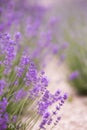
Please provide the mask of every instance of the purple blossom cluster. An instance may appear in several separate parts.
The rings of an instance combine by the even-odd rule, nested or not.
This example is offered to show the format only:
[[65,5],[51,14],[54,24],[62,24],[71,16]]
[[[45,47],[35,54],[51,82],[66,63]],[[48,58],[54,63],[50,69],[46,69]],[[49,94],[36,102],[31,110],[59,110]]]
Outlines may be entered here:
[[2,34],[1,32],[0,37],[0,51],[1,59],[0,63],[1,61],[1,66],[5,67],[4,68],[4,73],[7,74],[10,72],[11,68],[13,63],[12,63],[16,56],[17,50],[16,46],[17,48],[15,40],[14,41],[10,39],[12,38],[10,36],[8,33]]
[[3,95],[6,83],[4,80],[0,80],[0,96]]
[[0,130],[6,130],[7,128],[7,126],[9,122],[9,115],[6,111],[6,110],[8,103],[7,99],[4,97],[0,102]]
[[79,71],[75,70],[77,71],[74,71],[70,74],[69,79],[69,80],[73,80],[79,77]]
[[[40,125],[40,129],[42,129],[46,130],[48,125],[49,127],[51,125],[52,126],[56,126],[59,122],[61,118],[59,115],[59,112],[64,103],[67,98],[67,94],[66,93],[62,95],[60,91],[59,90],[55,92],[54,96],[53,94],[51,94],[47,89],[42,97],[41,101],[38,103],[39,105],[38,111],[39,109],[39,114],[43,115],[42,116],[42,121]],[[54,110],[50,111],[49,108],[52,108],[50,107],[54,105],[54,107],[55,105]],[[55,104],[56,102],[56,106]]]

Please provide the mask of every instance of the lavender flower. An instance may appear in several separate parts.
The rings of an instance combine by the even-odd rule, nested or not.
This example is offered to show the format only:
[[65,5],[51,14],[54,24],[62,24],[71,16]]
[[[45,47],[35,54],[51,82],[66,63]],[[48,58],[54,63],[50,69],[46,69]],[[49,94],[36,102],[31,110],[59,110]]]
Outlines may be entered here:
[[[39,107],[39,112],[42,116],[42,121],[40,125],[40,129],[45,129],[43,130],[47,129],[47,126],[52,124],[54,122],[53,128],[56,124],[57,125],[58,122],[60,121],[61,117],[59,116],[58,115],[59,112],[57,111],[60,111],[61,106],[62,106],[67,98],[67,94],[61,95],[61,98],[58,100],[52,100],[55,99],[55,95],[51,95],[48,90],[47,92],[46,90],[46,92],[43,96],[41,102],[40,100],[39,105],[38,109]],[[55,106],[55,111],[51,112],[49,112],[49,107],[53,105],[55,102],[58,103],[56,107]],[[59,97],[60,93],[59,89],[56,93],[58,93],[58,97]],[[54,116],[55,118],[57,115],[57,119],[55,120]],[[53,119],[54,117],[54,121]]]
[[0,100],[0,130],[6,130],[8,126],[9,120],[9,115],[6,111],[6,110],[8,103],[7,99],[5,98],[3,98],[1,102]]
[[6,83],[4,80],[0,80],[0,96],[3,95]]
[[18,102],[22,100],[22,99],[26,97],[27,93],[27,92],[22,89],[24,88],[21,89],[17,92],[15,93],[15,97],[14,101]]
[[69,77],[70,80],[74,80],[75,79],[79,76],[79,72],[77,71],[75,71],[71,73]]

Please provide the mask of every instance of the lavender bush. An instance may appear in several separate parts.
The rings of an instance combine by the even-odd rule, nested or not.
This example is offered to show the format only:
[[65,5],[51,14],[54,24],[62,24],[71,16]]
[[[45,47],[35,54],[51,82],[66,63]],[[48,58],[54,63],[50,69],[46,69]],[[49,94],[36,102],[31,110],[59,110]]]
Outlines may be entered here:
[[[38,128],[42,129],[46,129],[48,124],[49,125],[53,122],[55,123],[52,125],[57,125],[57,124],[60,119],[59,115],[58,117],[58,112],[63,104],[67,98],[67,94],[61,94],[60,91],[55,92],[55,94],[51,94],[47,89],[48,83],[48,81],[43,71],[38,71],[29,54],[26,48],[24,49],[20,46],[19,41],[20,37],[19,32],[15,34],[14,40],[13,41],[9,33],[0,33],[0,121],[0,129],[3,130],[9,130],[26,129],[26,128],[28,124],[28,129],[33,129],[33,127],[34,123],[38,121],[39,117],[42,120],[40,125]],[[26,116],[27,120],[24,124],[22,121],[22,115],[30,114],[27,117]],[[50,112],[49,109],[54,103],[57,103],[57,106],[55,106],[55,110]],[[52,118],[55,117],[54,119]]]
[[[36,65],[36,60],[38,60],[39,58],[40,65],[43,60],[44,62],[44,57],[48,52],[50,53],[51,52],[55,53],[57,52],[56,47],[53,46],[52,41],[52,35],[51,25],[55,25],[54,24],[55,19],[50,22],[48,22],[47,26],[43,28],[42,25],[44,22],[43,18],[45,9],[41,7],[33,5],[29,5],[28,1],[19,0],[19,1],[6,0],[2,1],[2,0],[0,2],[0,130],[27,130],[25,129],[33,130],[34,127],[36,123],[38,127],[37,129],[40,130],[47,130],[49,126],[51,128],[50,129],[55,127],[59,122],[61,118],[59,114],[59,111],[67,98],[67,93],[63,94],[60,90],[56,91],[53,95],[48,89],[48,80],[43,70],[41,71]],[[53,105],[55,109],[51,110],[51,108]],[[33,45],[32,44],[32,43],[37,43]],[[47,27],[47,31],[45,30]],[[44,26],[46,25],[45,23]]]

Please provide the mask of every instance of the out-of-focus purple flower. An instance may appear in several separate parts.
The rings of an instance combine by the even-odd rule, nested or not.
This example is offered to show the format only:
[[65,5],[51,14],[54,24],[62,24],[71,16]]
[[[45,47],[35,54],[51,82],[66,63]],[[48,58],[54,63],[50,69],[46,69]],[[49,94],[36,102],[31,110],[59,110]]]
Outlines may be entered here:
[[17,91],[19,92],[16,92],[14,98],[15,102],[18,102],[24,98],[25,98],[26,95],[27,97],[27,93],[23,88]]
[[21,33],[19,32],[18,31],[15,35],[15,39],[16,41],[20,40],[21,36]]
[[60,57],[61,62],[65,60],[66,56],[67,55],[63,53]]
[[6,74],[6,75],[10,73],[12,65],[13,65],[13,60],[14,62],[17,53],[17,49],[16,42],[15,41],[11,39],[11,37],[8,33],[4,33],[4,35],[2,32],[0,39],[0,53],[2,54],[3,58],[4,59],[0,61],[2,61],[2,65],[5,67],[4,70],[4,74]]
[[77,78],[79,75],[79,71],[75,70],[77,71],[74,71],[70,74],[69,79],[69,80],[73,80]]
[[1,113],[5,112],[6,108],[7,108],[8,102],[6,98],[3,98],[2,102],[1,100],[0,103],[0,111]]
[[17,116],[15,114],[12,118],[12,121],[15,122],[17,121]]
[[0,130],[6,130],[8,126],[9,121],[9,117],[8,113],[3,113],[5,114],[0,114]]
[[30,62],[30,59],[26,51],[24,51],[20,59],[19,65],[16,67],[17,75],[19,77],[21,77],[25,71],[26,67]]
[[8,103],[7,99],[5,98],[3,98],[1,102],[0,100],[0,130],[6,130],[8,126],[9,120],[9,115],[6,111],[6,110]]
[[4,89],[6,85],[6,82],[4,80],[0,80],[0,96],[3,95]]
[[35,64],[32,62],[30,62],[30,66],[28,67],[28,71],[26,73],[24,80],[26,85],[29,86],[30,84],[34,84],[37,83],[37,74],[38,76],[37,71]]
[[65,48],[66,50],[69,45],[70,44],[66,42],[61,45],[61,49],[63,49],[64,50]]
[[68,97],[68,94],[66,92],[63,96],[63,98],[65,101]]

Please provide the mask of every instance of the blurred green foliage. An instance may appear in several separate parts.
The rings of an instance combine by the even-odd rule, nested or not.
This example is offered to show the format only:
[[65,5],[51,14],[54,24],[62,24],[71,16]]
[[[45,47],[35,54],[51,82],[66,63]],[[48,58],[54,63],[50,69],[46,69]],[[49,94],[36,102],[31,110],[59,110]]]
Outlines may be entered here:
[[77,70],[79,71],[79,75],[78,77],[74,79],[69,81],[72,85],[73,86],[77,89],[78,93],[83,95],[87,95],[87,26],[86,19],[81,19],[82,17],[77,18],[75,17],[72,18],[74,19],[70,18],[67,24],[68,25],[67,28],[64,29],[64,40],[68,42],[69,44],[68,50],[67,53],[67,60],[68,66],[70,70],[70,74],[71,73]]

